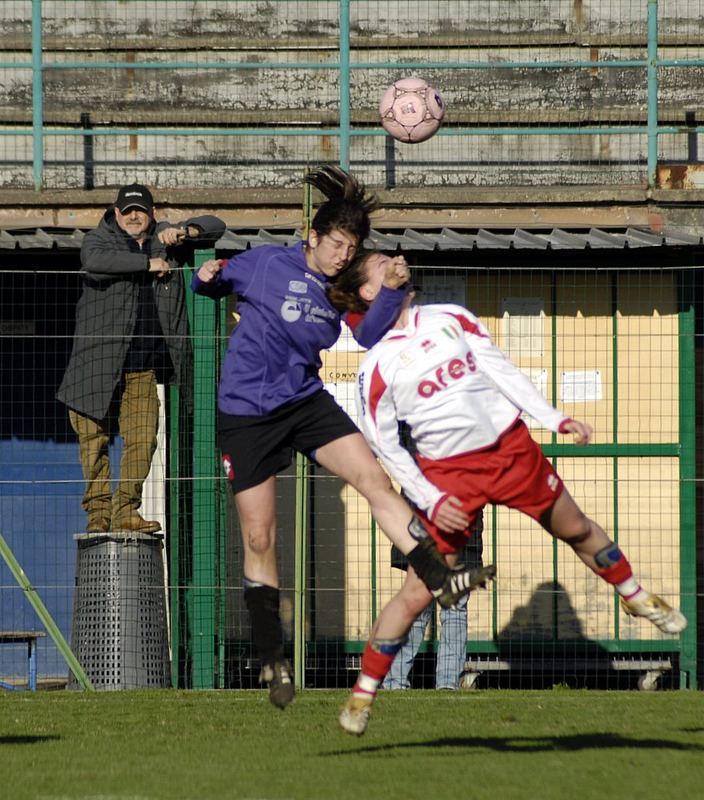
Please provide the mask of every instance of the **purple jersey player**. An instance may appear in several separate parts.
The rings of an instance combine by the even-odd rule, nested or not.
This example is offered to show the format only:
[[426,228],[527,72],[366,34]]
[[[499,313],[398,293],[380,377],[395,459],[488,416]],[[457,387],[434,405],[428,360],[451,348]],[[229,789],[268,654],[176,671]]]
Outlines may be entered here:
[[[319,377],[320,351],[333,345],[340,333],[341,315],[328,300],[328,287],[345,268],[370,230],[369,214],[377,203],[353,177],[336,167],[322,167],[304,179],[327,197],[316,213],[306,242],[294,247],[263,246],[225,261],[206,261],[194,275],[193,290],[217,299],[236,292],[241,317],[228,346],[219,391],[218,441],[239,514],[244,550],[244,594],[252,625],[253,643],[261,664],[260,682],[268,683],[271,703],[283,709],[294,697],[291,669],[284,657],[275,548],[276,530],[275,475],[291,464],[293,450],[303,453],[353,486],[366,498],[381,528],[408,558],[414,569],[442,605],[451,605],[472,588],[469,571],[450,571],[412,509],[397,494],[357,428],[326,390]],[[394,323],[405,297],[409,274],[404,258],[391,259],[380,294],[365,316],[348,317],[355,336],[362,346],[372,346]]]

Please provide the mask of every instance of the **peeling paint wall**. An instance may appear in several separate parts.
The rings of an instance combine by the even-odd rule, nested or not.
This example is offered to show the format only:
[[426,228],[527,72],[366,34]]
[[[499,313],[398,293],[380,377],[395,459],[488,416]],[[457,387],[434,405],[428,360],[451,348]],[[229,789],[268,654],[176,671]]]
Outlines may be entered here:
[[[114,185],[137,173],[157,187],[297,186],[304,166],[340,158],[337,136],[227,135],[206,132],[208,128],[337,127],[339,98],[338,2],[248,2],[152,0],[117,2],[47,0],[43,4],[44,77],[43,108],[45,126],[77,129],[85,112],[94,128],[198,128],[198,136],[121,135],[93,137],[94,185]],[[643,135],[446,135],[454,128],[645,125],[647,114],[647,77],[644,67],[599,68],[598,61],[646,59],[647,4],[633,0],[589,2],[582,0],[451,0],[370,2],[351,2],[351,116],[354,129],[379,130],[377,104],[384,87],[399,76],[399,70],[373,65],[406,62],[442,92],[447,108],[443,135],[417,146],[394,144],[382,136],[353,136],[351,163],[372,186],[644,185],[648,145]],[[660,3],[660,59],[704,58],[704,0]],[[684,126],[687,111],[704,118],[704,67],[660,69],[659,123]],[[62,133],[44,137],[44,188],[80,188],[85,181],[86,140]],[[0,128],[28,127],[32,120],[32,69],[0,67]],[[31,54],[31,5],[27,0],[0,4],[0,62],[28,64]],[[32,137],[5,135],[0,136],[0,187],[32,186]],[[686,163],[692,152],[686,131],[660,139],[661,159]],[[540,63],[594,61],[594,67],[554,69]],[[193,64],[194,68],[141,69],[136,64]],[[535,63],[535,68],[500,69],[505,62]],[[436,64],[476,63],[479,68],[436,68]],[[263,63],[259,69],[233,69],[233,62]],[[52,69],[50,64],[86,63],[74,69]],[[107,62],[124,63],[124,68],[90,67]],[[269,61],[291,66],[280,70],[265,66]],[[310,64],[331,66],[312,70]]]

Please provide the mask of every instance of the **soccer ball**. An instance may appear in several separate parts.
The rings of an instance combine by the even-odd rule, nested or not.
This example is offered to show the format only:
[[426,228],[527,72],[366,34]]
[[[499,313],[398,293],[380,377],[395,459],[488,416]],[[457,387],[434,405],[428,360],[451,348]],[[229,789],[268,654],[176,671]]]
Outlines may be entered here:
[[406,143],[416,143],[424,141],[434,135],[439,128],[444,115],[444,103],[439,92],[422,79],[409,77],[397,80],[384,92],[379,105],[379,110],[383,127],[393,138]]

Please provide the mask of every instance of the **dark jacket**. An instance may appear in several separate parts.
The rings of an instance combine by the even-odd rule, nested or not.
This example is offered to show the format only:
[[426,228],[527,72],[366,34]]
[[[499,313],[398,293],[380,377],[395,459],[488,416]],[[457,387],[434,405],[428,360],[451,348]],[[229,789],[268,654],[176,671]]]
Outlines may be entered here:
[[[114,209],[109,208],[97,228],[86,234],[81,249],[83,291],[77,304],[75,332],[71,357],[56,397],[75,411],[98,420],[106,416],[116,387],[120,380],[137,322],[141,289],[148,274],[150,258],[165,258],[173,271],[160,280],[155,277],[151,282],[158,318],[178,384],[185,389],[190,385],[191,359],[183,273],[178,270],[189,258],[195,247],[208,247],[225,232],[225,224],[215,216],[201,216],[177,223],[152,223],[141,246],[117,225]],[[156,234],[165,227],[197,227],[201,232],[198,238],[185,240],[177,245],[167,248],[159,242]]]

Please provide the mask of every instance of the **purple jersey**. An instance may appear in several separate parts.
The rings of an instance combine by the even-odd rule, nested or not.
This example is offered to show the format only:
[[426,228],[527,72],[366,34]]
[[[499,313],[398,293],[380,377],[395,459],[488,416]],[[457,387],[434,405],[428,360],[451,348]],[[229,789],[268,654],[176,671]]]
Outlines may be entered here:
[[[324,275],[312,272],[305,262],[303,242],[291,247],[275,245],[260,246],[232,257],[211,284],[204,283],[194,274],[191,287],[196,293],[218,298],[237,292],[240,320],[229,341],[219,388],[218,405],[222,412],[232,415],[260,416],[269,413],[284,404],[309,397],[324,387],[318,373],[321,366],[320,351],[331,347],[339,337],[341,315],[329,302],[326,288],[329,281]],[[364,346],[371,346],[393,325],[398,315],[405,291],[385,289],[380,294],[361,324],[354,331],[355,338]]]

